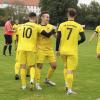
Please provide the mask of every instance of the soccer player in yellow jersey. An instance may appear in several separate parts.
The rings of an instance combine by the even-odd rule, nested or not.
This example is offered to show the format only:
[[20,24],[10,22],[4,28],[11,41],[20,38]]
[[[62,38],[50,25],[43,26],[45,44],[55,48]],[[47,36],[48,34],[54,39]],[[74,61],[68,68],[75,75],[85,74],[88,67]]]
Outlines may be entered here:
[[15,44],[16,56],[15,71],[15,80],[19,80],[19,75],[20,67],[20,63],[18,61],[18,56],[19,54],[17,50],[17,42],[16,38],[18,33],[17,34],[18,30],[18,28],[21,26],[17,23],[19,22],[16,20],[16,24],[13,25],[13,29],[16,31],[13,33],[13,39]]
[[17,48],[16,39],[16,35],[19,24],[17,23],[19,23],[18,20],[16,20],[14,25],[13,26],[14,33],[13,34],[13,39],[15,46],[15,51]]
[[21,74],[20,72],[21,76],[22,88],[23,90],[26,89],[26,63],[30,68],[30,81],[31,89],[33,89],[34,85],[35,69],[36,57],[35,53],[36,55],[36,51],[37,47],[36,49],[37,39],[38,34],[40,31],[40,27],[35,23],[34,22],[35,18],[36,20],[36,14],[33,12],[32,11],[29,15],[29,22],[26,23],[22,25],[21,26],[18,33],[18,45],[17,50],[19,53],[19,61],[21,66],[20,70]]
[[[85,41],[85,38],[84,31],[81,25],[74,21],[74,20],[76,16],[76,10],[72,8],[69,8],[68,11],[67,15],[68,17],[68,21],[61,23],[58,29],[57,39],[56,44],[56,50],[58,55],[60,51],[60,54],[64,63],[64,75],[66,87],[67,94],[75,94],[75,93],[72,89],[73,77],[74,71],[76,68],[78,61],[78,44],[79,44]],[[81,38],[79,41],[79,34]]]
[[41,24],[41,30],[43,30],[43,32],[39,34],[37,45],[38,50],[37,53],[37,61],[36,76],[36,88],[39,90],[43,89],[42,88],[40,85],[40,80],[41,72],[44,62],[45,59],[47,58],[49,61],[51,67],[49,69],[47,75],[45,79],[45,83],[53,86],[56,85],[55,83],[50,80],[50,79],[56,68],[56,60],[55,55],[53,49],[52,42],[52,38],[54,37],[51,37],[55,34],[55,30],[53,25],[49,24],[49,13],[44,11],[44,12],[41,13],[40,18],[41,16],[41,21],[40,26]]
[[97,58],[100,59],[100,25],[98,25],[95,30],[90,39],[89,42],[93,40],[92,39],[96,36],[94,35],[98,35],[98,36],[97,49]]

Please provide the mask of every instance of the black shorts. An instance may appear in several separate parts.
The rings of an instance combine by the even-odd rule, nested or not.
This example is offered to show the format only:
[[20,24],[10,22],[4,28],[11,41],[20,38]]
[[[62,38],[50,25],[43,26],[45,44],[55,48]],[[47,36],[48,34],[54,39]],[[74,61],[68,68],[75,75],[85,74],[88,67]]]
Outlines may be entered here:
[[5,39],[5,44],[11,44],[12,42],[12,36],[10,35],[5,35],[7,34],[4,35]]

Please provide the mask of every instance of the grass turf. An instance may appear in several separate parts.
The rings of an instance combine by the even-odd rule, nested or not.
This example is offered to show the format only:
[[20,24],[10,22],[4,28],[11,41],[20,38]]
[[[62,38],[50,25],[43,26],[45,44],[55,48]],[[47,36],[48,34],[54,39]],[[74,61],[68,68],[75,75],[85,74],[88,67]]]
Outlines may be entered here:
[[0,100],[96,100],[100,98],[100,61],[96,59],[96,52],[95,54],[96,48],[96,44],[97,40],[95,39],[89,44],[88,45],[88,40],[92,32],[94,31],[88,30],[85,32],[87,39],[84,44],[80,45],[79,48],[79,62],[75,76],[74,80],[73,89],[79,94],[75,95],[66,95],[64,86],[63,69],[63,64],[60,58],[57,58],[57,69],[52,78],[57,84],[55,87],[51,87],[44,84],[43,81],[46,75],[47,71],[49,67],[49,64],[45,64],[43,69],[41,78],[41,82],[43,89],[42,91],[37,91],[39,90],[30,91],[28,88],[26,91],[22,91],[20,88],[21,84],[20,83],[20,79],[19,81],[15,81],[14,78],[14,72],[15,56],[15,52],[13,47],[13,56],[3,56],[2,53],[3,44],[4,40],[3,35],[3,31],[1,28],[0,35]]

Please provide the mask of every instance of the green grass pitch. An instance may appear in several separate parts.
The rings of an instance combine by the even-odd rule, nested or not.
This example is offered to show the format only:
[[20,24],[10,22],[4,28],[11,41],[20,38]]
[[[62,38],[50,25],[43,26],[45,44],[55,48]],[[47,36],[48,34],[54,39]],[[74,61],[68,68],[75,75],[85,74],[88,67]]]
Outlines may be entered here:
[[57,84],[55,87],[51,87],[44,84],[43,81],[46,75],[47,71],[49,67],[49,64],[46,63],[42,71],[41,82],[43,89],[42,91],[38,91],[38,90],[31,91],[28,89],[24,91],[23,91],[19,88],[21,87],[20,80],[19,81],[15,81],[14,78],[14,72],[15,56],[15,52],[13,47],[13,56],[2,56],[2,51],[4,39],[3,36],[3,32],[1,28],[0,30],[0,100],[100,100],[100,62],[97,58],[96,60],[96,44],[97,40],[96,38],[89,44],[88,45],[88,40],[93,31],[88,30],[86,31],[85,32],[87,39],[83,45],[82,43],[79,47],[79,63],[75,74],[73,88],[78,94],[76,95],[66,95],[64,85],[63,70],[63,66],[62,62],[60,58],[57,58],[57,69],[54,74],[52,78],[56,83]]

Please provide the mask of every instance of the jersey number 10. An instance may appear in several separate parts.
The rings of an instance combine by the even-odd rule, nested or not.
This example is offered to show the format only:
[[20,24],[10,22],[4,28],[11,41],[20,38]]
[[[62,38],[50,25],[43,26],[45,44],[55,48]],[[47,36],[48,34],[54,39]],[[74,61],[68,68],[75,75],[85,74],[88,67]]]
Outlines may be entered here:
[[23,38],[30,38],[32,34],[32,29],[30,28],[26,28],[28,29],[24,28],[23,33]]

